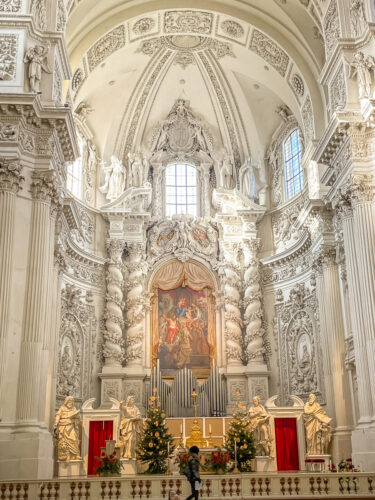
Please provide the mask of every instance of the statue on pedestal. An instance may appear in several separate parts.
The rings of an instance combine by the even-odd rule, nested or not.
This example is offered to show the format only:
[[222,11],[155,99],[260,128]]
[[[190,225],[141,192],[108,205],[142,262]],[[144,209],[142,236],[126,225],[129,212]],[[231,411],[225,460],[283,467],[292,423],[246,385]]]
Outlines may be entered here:
[[327,455],[329,443],[330,443],[332,430],[330,425],[331,419],[316,400],[315,394],[310,394],[308,402],[304,405],[304,420],[306,435],[307,455]]
[[228,189],[234,189],[234,163],[232,158],[230,154],[226,152],[223,158],[219,163],[220,185],[221,188]]
[[111,156],[111,165],[108,166],[104,166],[105,178],[104,185],[99,187],[100,192],[105,193],[108,200],[112,201],[116,199],[124,192],[126,185],[126,176],[127,174],[126,169],[120,160],[114,156]]
[[81,460],[80,452],[79,429],[78,429],[80,420],[79,417],[80,410],[77,410],[74,406],[74,398],[68,395],[65,399],[64,404],[59,409],[56,414],[54,425],[54,435],[57,441],[58,451],[58,461],[69,462],[72,460]]
[[271,445],[272,441],[270,434],[270,420],[271,416],[263,406],[259,397],[255,396],[253,399],[253,406],[249,409],[247,417],[249,422],[249,426],[254,434],[257,450],[257,456],[270,456],[272,447]]
[[120,410],[122,411],[122,415],[120,423],[120,435],[119,440],[120,454],[121,458],[136,459],[136,449],[140,436],[142,425],[142,418],[139,409],[134,404],[134,396],[129,396],[126,401],[126,406],[123,405],[124,401],[120,402]]

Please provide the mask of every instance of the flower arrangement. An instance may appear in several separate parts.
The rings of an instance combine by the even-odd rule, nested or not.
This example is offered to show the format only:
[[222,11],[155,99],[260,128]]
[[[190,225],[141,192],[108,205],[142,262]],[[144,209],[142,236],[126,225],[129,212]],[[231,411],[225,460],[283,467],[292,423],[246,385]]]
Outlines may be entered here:
[[229,462],[231,461],[231,458],[228,451],[219,449],[215,452],[211,452],[211,456],[209,460],[209,463],[212,469],[216,472],[221,471],[225,473]]
[[122,466],[120,459],[118,458],[115,450],[109,455],[103,450],[100,457],[97,458],[100,460],[100,465],[96,469],[96,473],[102,476],[120,475]]
[[186,453],[180,454],[179,454],[177,458],[177,462],[179,469],[179,470],[182,475],[183,470],[187,467],[189,454],[187,451]]
[[353,465],[352,460],[351,458],[347,458],[344,460],[343,458],[336,466],[334,463],[330,464],[329,469],[332,472],[360,472],[359,468]]

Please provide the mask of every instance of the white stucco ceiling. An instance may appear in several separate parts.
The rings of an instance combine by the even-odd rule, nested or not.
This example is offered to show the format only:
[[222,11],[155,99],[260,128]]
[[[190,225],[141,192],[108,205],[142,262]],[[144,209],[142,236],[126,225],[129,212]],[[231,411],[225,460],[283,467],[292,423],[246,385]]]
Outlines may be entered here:
[[[165,118],[175,101],[182,93],[190,102],[192,108],[206,123],[214,138],[217,152],[228,146],[227,120],[223,106],[214,87],[218,84],[227,103],[237,136],[242,158],[251,153],[256,161],[262,161],[273,133],[282,120],[274,111],[281,104],[287,104],[302,126],[301,108],[307,96],[311,96],[317,138],[325,124],[325,96],[317,80],[324,61],[324,48],[314,33],[315,25],[310,11],[297,0],[288,0],[285,4],[277,0],[257,0],[222,2],[167,1],[129,2],[110,0],[81,0],[71,11],[67,32],[67,40],[73,72],[80,67],[85,74],[84,81],[74,96],[75,106],[85,100],[93,109],[86,121],[93,134],[101,155],[107,160],[111,154],[121,155],[124,150],[124,142],[129,133],[127,129],[141,98],[142,89],[148,90],[138,118],[132,147],[147,152],[152,132],[156,124]],[[194,62],[185,68],[172,62],[174,50],[170,42],[172,34],[166,33],[163,18],[166,9],[174,7],[209,12],[213,19],[211,32],[198,35],[203,39],[207,38],[229,46],[234,56],[228,55],[221,57],[207,46],[202,51],[209,63],[210,71],[196,49],[192,49]],[[253,30],[257,29],[288,56],[287,69],[283,75],[268,61],[250,47]],[[98,40],[105,40],[108,33],[121,23],[124,27],[124,41],[122,47],[114,51],[95,66],[88,63],[88,53]],[[229,19],[242,26],[244,31],[243,39],[226,37],[220,31],[223,20]],[[131,32],[135,20],[152,17],[154,25],[150,32],[137,37]],[[145,55],[142,51],[142,41],[160,39],[169,40],[158,53]],[[289,82],[294,73],[301,75],[305,88],[304,96],[297,97]],[[162,59],[164,53],[165,59],[156,77],[154,68]],[[197,32],[189,35],[197,37]],[[169,50],[172,55],[167,59]]]

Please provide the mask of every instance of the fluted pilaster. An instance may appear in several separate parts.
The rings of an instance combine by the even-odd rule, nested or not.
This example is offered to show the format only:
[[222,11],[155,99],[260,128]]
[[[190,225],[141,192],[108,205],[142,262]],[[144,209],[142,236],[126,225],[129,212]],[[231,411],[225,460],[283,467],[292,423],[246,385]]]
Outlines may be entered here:
[[59,197],[54,171],[38,171],[33,173],[31,189],[33,199],[30,228],[29,254],[27,268],[27,276],[21,346],[20,352],[19,375],[17,401],[17,422],[27,424],[34,424],[39,423],[40,414],[39,409],[40,401],[37,394],[45,393],[46,376],[42,355],[43,344],[45,340],[47,325],[47,308],[48,282],[51,277],[48,266],[51,244],[51,240],[54,236],[51,232],[51,202]]
[[14,249],[14,226],[16,195],[21,187],[23,179],[19,162],[0,159],[0,413],[2,405],[1,399],[4,377],[6,354],[7,339],[9,323],[9,314],[11,283]]
[[341,196],[338,207],[343,224],[344,244],[347,263],[348,289],[353,330],[353,339],[355,350],[357,381],[358,381],[359,425],[371,422],[375,408],[375,384],[374,343],[375,333],[374,302],[375,298],[374,289],[374,257],[375,247],[371,179],[367,176],[352,176],[349,181],[341,190]]
[[104,335],[103,356],[105,360],[105,366],[121,366],[124,359],[123,336],[124,321],[123,316],[124,303],[123,300],[123,290],[124,282],[122,269],[123,269],[122,255],[124,250],[125,244],[124,240],[118,239],[109,239],[107,242],[107,249],[109,257],[108,267],[106,276],[107,286],[106,301],[105,320],[106,328]]
[[327,392],[327,399],[334,403],[335,419],[335,431],[348,431],[351,424],[351,411],[348,403],[350,400],[348,376],[344,366],[345,352],[345,335],[338,266],[336,262],[336,251],[334,247],[330,245],[322,245],[319,251],[318,255],[321,271],[321,286],[318,291],[319,306],[322,311],[321,318],[324,318],[324,322],[321,326],[322,348],[324,363],[324,371],[331,387]]

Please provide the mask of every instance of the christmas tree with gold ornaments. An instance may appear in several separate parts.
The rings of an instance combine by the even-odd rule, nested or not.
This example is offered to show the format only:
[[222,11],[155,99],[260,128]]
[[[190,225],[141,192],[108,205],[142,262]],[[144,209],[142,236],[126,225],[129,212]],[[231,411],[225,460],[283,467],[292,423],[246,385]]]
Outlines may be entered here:
[[225,446],[234,464],[235,470],[237,467],[239,472],[250,472],[252,469],[252,461],[255,457],[256,451],[253,434],[249,427],[249,423],[247,419],[246,410],[246,406],[238,402],[237,408],[233,409],[233,417],[230,423],[226,437]]
[[155,388],[149,400],[149,406],[144,425],[143,434],[139,442],[137,449],[137,458],[142,462],[148,465],[146,473],[153,474],[162,474],[167,472],[168,464],[168,460],[174,451],[174,447],[171,434],[169,433],[165,423],[165,413],[161,410],[159,398],[157,396],[157,390]]

